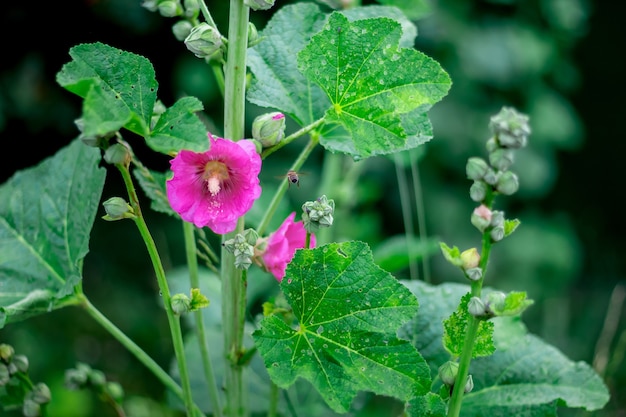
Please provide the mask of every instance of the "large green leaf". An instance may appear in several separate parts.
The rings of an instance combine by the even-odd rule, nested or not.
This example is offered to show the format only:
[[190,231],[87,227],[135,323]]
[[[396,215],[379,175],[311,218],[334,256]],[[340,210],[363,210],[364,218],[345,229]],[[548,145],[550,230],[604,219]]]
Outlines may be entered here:
[[[494,416],[556,416],[557,404],[594,410],[601,409],[609,401],[608,389],[599,376],[587,363],[572,361],[557,349],[533,335],[529,334],[519,318],[502,317],[493,319],[495,325],[494,334],[495,353],[491,356],[473,359],[470,369],[475,386],[472,392],[464,396],[461,415],[465,417]],[[438,366],[450,358],[442,344],[443,320],[456,309],[459,299],[469,291],[469,286],[457,284],[447,284],[433,286],[412,280],[406,284],[420,301],[420,313],[401,329],[400,335],[412,341],[435,372]]]
[[281,287],[298,321],[292,326],[276,315],[265,317],[253,336],[272,380],[283,389],[289,386],[299,377],[310,381],[331,408],[338,412],[346,412],[358,391],[370,391],[377,394],[395,397],[404,401],[427,392],[430,387],[430,378],[427,365],[414,347],[408,342],[397,337],[396,330],[417,312],[417,301],[408,290],[393,277],[375,264],[369,247],[363,241],[328,244],[311,250],[298,250],[287,268]]
[[392,153],[417,146],[432,137],[431,127],[425,115],[432,105],[442,99],[447,93],[451,84],[450,78],[437,62],[414,49],[399,47],[402,30],[400,23],[388,18],[363,19],[350,22],[342,13],[333,13],[323,28],[298,55],[298,67],[307,78],[322,88],[333,105],[325,113],[325,122],[339,125],[349,133],[349,142],[342,138],[340,144],[333,141],[320,141],[327,148],[348,152],[355,160],[375,155]]
[[94,221],[105,180],[105,169],[99,168],[100,154],[98,149],[87,147],[79,139],[74,142],[37,166],[17,173],[0,187],[0,328],[9,323],[53,310],[70,301],[73,288],[81,279],[83,258],[87,255],[90,232]]
[[[310,41],[312,36],[319,32],[330,16],[321,12],[318,6],[311,3],[298,3],[283,7],[274,14],[261,34],[263,41],[249,51],[248,64],[254,76],[247,97],[252,102],[260,106],[274,108],[287,114],[303,127],[323,117],[333,104],[322,88],[306,78],[299,70],[296,58]],[[386,16],[397,21],[398,37],[394,46],[412,47],[417,32],[415,27],[396,7],[368,6],[341,12],[350,21],[356,21],[374,17]],[[331,151],[347,153],[358,159],[369,155],[363,154],[353,145],[352,131],[346,130],[341,124],[333,122],[319,128],[322,135],[321,144]],[[399,115],[406,133],[403,143],[406,148],[414,147],[431,138],[431,126],[424,113],[425,109],[420,107],[419,111],[408,111]],[[321,57],[312,57],[310,64],[314,71],[320,69],[323,61]],[[341,51],[347,58],[353,51],[347,49]],[[385,149],[371,153],[386,153]]]

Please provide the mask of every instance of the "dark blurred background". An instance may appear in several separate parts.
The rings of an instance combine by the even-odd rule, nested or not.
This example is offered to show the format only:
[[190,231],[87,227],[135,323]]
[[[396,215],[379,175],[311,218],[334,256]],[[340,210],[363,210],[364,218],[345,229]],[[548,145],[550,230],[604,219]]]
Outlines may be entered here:
[[[463,249],[480,245],[479,236],[468,220],[474,204],[469,198],[464,169],[468,156],[486,156],[484,144],[489,135],[488,120],[504,106],[511,106],[529,115],[533,131],[528,147],[520,152],[513,169],[520,175],[521,190],[512,197],[497,202],[510,218],[518,217],[522,223],[518,231],[494,249],[487,284],[505,290],[526,290],[537,303],[523,315],[527,327],[572,358],[593,364],[611,389],[612,400],[598,416],[626,416],[626,325],[622,303],[625,295],[626,245],[621,199],[615,192],[622,190],[620,168],[626,146],[620,128],[626,105],[624,101],[626,62],[620,53],[625,34],[620,18],[626,10],[622,2],[594,2],[586,0],[491,1],[432,1],[430,14],[413,13],[419,33],[415,47],[439,61],[454,81],[449,95],[430,112],[436,138],[422,148],[418,174],[424,201],[425,233]],[[56,73],[70,60],[68,50],[79,43],[100,42],[147,57],[154,65],[159,86],[158,97],[168,106],[182,95],[194,95],[203,101],[208,119],[221,126],[221,98],[208,68],[172,36],[171,25],[176,21],[142,9],[139,0],[102,0],[57,2],[39,1],[3,3],[0,19],[0,36],[4,49],[0,63],[0,137],[5,149],[0,171],[0,184],[16,171],[33,166],[76,138],[78,133],[73,121],[80,115],[80,100],[54,82]],[[0,329],[0,339],[30,357],[33,379],[47,382],[55,395],[55,416],[109,416],[89,393],[69,392],[63,388],[63,370],[83,361],[105,371],[110,379],[122,381],[129,396],[135,396],[149,416],[172,415],[144,398],[164,399],[163,388],[137,361],[87,316],[69,308]],[[151,268],[140,237],[131,224],[103,222],[97,219],[85,265],[85,292],[95,305],[167,369],[172,355],[167,324],[160,309]],[[396,170],[392,158],[378,157],[362,162],[354,200],[334,234],[335,239],[358,238],[376,244],[404,232],[399,194],[388,191],[398,188],[398,172],[413,181],[409,167]],[[147,213],[168,268],[184,263],[180,224],[164,215]],[[418,269],[434,283],[463,280],[437,253]],[[135,150],[149,168],[164,171],[169,168],[168,159],[149,152],[138,143]],[[227,1],[206,2],[222,32],[227,33]],[[281,172],[297,152],[297,144],[274,159],[267,175]],[[124,194],[119,176],[111,170],[103,198]],[[315,179],[323,162],[323,154],[314,154],[306,168]],[[252,19],[261,31],[272,11],[252,13]],[[307,190],[305,179],[303,190],[294,190],[293,210],[302,203],[295,200]],[[410,277],[408,267],[392,272],[401,279]],[[262,111],[251,106],[248,119]],[[567,415],[590,415],[574,411]],[[146,323],[146,312],[154,318]]]

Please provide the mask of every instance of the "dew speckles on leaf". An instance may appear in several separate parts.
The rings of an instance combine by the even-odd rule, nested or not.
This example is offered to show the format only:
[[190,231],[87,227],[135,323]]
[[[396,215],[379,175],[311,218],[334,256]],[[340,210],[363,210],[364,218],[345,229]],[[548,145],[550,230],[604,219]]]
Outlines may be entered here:
[[273,362],[272,365],[273,367],[277,367],[280,365],[276,362]]

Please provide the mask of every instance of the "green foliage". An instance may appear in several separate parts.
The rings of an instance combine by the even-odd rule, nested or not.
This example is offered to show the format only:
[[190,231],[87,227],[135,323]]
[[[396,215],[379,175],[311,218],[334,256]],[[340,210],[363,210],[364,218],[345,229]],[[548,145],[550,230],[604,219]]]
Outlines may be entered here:
[[74,287],[81,282],[83,260],[89,249],[89,239],[105,180],[105,169],[99,168],[100,154],[98,149],[86,147],[81,141],[75,141],[35,167],[17,173],[7,182],[0,186],[0,285],[0,329],[9,323],[48,312],[75,301],[73,297]]
[[[448,318],[443,323],[444,330],[443,339],[443,345],[448,352],[454,357],[460,357],[466,335],[468,323],[471,317],[468,311],[468,303],[471,297],[471,293],[467,293],[462,298],[457,310]],[[492,339],[493,335],[493,322],[481,321],[478,330],[472,355],[473,358],[492,355],[495,350]]]
[[346,412],[358,391],[365,390],[406,400],[427,392],[430,382],[427,367],[420,355],[407,341],[397,338],[395,330],[417,312],[417,300],[390,275],[374,264],[368,245],[361,242],[347,242],[340,244],[328,244],[315,249],[297,251],[280,285],[298,321],[294,327],[276,315],[265,317],[253,336],[274,383],[283,388],[290,386],[299,377],[310,381],[334,410],[340,412]]
[[[590,410],[597,410],[605,405],[609,397],[606,385],[587,363],[572,361],[555,348],[529,333],[518,318],[507,317],[494,319],[494,344],[496,349],[493,355],[475,359],[469,368],[475,383],[474,391],[464,396],[462,415],[467,417],[490,416],[533,416],[556,415],[557,405]],[[421,306],[420,313],[400,330],[399,336],[410,339],[431,367],[431,372],[436,372],[436,366],[448,360],[449,354],[443,346],[432,341],[443,336],[444,329],[441,324],[446,316],[452,312],[458,299],[467,293],[469,287],[458,284],[445,284],[433,286],[420,282],[404,282],[420,301]]]

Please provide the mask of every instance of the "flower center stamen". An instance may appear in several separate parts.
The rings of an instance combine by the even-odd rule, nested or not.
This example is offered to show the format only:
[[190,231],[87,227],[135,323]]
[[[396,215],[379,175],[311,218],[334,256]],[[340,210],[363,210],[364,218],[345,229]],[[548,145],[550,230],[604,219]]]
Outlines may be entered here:
[[209,191],[213,197],[221,191],[223,182],[229,179],[228,167],[223,162],[217,161],[209,161],[205,166],[205,168],[202,177],[206,182],[208,191]]

